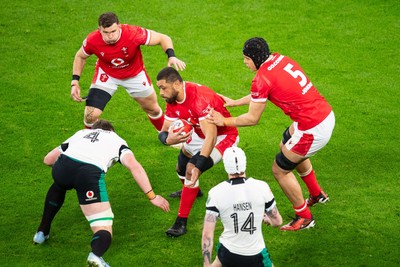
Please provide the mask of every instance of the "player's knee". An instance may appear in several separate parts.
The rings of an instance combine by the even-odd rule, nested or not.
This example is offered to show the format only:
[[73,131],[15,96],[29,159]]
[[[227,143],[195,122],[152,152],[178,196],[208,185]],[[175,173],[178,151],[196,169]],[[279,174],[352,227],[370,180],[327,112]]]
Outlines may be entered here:
[[113,222],[114,215],[111,208],[110,208],[106,210],[105,211],[94,214],[87,216],[85,216],[89,223],[91,228],[101,227],[106,226],[112,226]]
[[[281,152],[277,154],[275,158],[276,165],[281,169],[287,171],[293,171],[296,167],[298,164],[291,161]],[[278,170],[275,169],[275,166],[273,166],[273,173],[275,174]]]
[[157,105],[155,108],[146,110],[145,111],[150,118],[154,119],[158,119],[162,117],[163,115],[163,110]]
[[184,175],[186,176],[184,177],[189,177],[189,178],[191,177],[191,173],[193,169],[195,166],[195,165],[189,162],[186,167],[186,170]]

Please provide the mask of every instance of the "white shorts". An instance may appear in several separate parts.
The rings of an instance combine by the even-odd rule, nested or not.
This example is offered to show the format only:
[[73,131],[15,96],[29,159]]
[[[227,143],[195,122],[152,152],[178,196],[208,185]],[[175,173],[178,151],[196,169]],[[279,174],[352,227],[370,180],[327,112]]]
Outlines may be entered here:
[[150,79],[147,74],[144,70],[134,77],[126,79],[121,80],[121,79],[114,78],[105,73],[101,68],[97,66],[90,88],[97,88],[105,91],[113,96],[117,90],[118,86],[123,86],[131,97],[146,97],[150,95],[154,92],[154,89]]
[[[216,143],[210,155],[214,163],[215,164],[219,162],[222,158],[222,156],[224,152],[228,147],[237,146],[237,145],[239,141],[239,136],[227,135],[218,135],[217,138]],[[190,154],[193,156],[194,155],[201,151],[201,149],[204,143],[204,139],[199,137],[193,130],[191,137],[188,141],[183,144],[184,149]]]
[[290,139],[286,142],[285,147],[289,150],[297,154],[306,157],[314,156],[313,155],[324,147],[329,141],[331,137],[335,124],[335,118],[333,110],[321,123],[314,127],[310,129],[304,131],[298,130],[298,123],[296,122],[293,123],[294,128],[294,132]]

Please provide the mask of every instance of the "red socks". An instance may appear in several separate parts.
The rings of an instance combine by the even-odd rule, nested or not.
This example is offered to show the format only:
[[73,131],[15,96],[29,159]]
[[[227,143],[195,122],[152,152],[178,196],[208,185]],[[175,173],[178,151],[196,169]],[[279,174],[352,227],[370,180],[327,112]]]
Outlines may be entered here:
[[[315,172],[312,168],[311,171],[308,173],[303,174],[299,174],[302,179],[306,185],[310,194],[313,196],[317,196],[320,194],[321,190],[321,189],[316,178]],[[303,175],[305,176],[302,176]]]
[[150,121],[156,129],[156,130],[160,132],[162,128],[164,121],[164,117],[163,112],[161,109],[160,112],[156,117],[151,116],[148,114],[147,114]]
[[196,199],[198,192],[200,188],[199,187],[191,188],[184,186],[182,190],[180,204],[178,212],[178,216],[184,218],[188,218],[191,209]]
[[297,207],[293,207],[296,215],[302,217],[302,218],[311,219],[312,217],[312,215],[307,205],[306,201],[304,201],[304,202],[301,206]]

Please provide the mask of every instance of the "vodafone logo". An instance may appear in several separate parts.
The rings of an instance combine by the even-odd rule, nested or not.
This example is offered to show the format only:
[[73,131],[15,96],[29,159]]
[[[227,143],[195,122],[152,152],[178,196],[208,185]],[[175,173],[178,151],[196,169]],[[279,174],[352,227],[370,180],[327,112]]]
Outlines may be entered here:
[[95,200],[98,198],[96,197],[95,196],[95,195],[93,191],[87,191],[86,194],[86,201],[90,201]]
[[86,197],[90,199],[94,197],[94,192],[92,191],[87,191],[86,193]]
[[123,64],[124,64],[124,60],[120,58],[115,58],[117,59],[113,59],[111,62],[113,65],[117,67]]

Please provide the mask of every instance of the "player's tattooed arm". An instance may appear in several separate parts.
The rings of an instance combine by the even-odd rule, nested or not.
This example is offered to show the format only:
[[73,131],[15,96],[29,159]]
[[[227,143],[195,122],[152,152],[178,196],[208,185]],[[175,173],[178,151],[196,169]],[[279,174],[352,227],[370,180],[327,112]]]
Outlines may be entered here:
[[282,224],[282,219],[281,215],[278,210],[277,206],[275,206],[271,209],[266,211],[264,218],[264,223],[271,226],[276,227]]
[[214,232],[217,219],[217,216],[212,214],[206,214],[204,219],[204,223],[202,241],[202,254],[203,256],[204,266],[211,266],[212,262],[212,254],[213,244]]
[[210,214],[206,214],[205,219],[206,222],[216,222],[217,220],[217,216]]
[[206,264],[211,264],[211,251],[212,249],[211,240],[212,239],[208,238],[203,243],[203,247],[202,252],[205,265]]
[[271,218],[276,218],[278,214],[278,211],[276,205],[274,208],[266,212],[267,216]]

